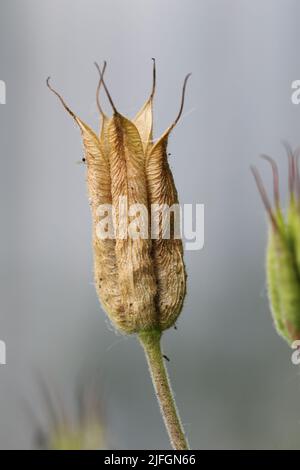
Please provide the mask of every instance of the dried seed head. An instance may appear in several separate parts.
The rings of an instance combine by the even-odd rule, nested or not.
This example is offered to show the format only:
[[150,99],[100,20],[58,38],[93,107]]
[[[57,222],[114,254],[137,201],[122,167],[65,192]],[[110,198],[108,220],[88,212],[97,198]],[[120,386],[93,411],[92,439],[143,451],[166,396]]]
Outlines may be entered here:
[[252,170],[260,193],[271,223],[267,252],[267,268],[268,290],[271,308],[276,328],[279,333],[290,343],[297,339],[300,339],[300,204],[299,193],[295,190],[298,186],[299,177],[297,161],[297,156],[286,143],[285,146],[288,155],[289,169],[289,180],[290,200],[286,219],[283,215],[279,201],[279,186],[278,171],[276,163],[269,157],[263,156],[271,164],[273,173],[274,195],[275,208],[273,209],[267,195],[258,171],[253,167]]
[[[126,226],[132,222],[131,207],[145,207],[150,215],[152,205],[171,207],[179,201],[172,174],[168,162],[167,147],[169,135],[182,114],[187,77],[184,82],[180,108],[177,118],[157,141],[153,144],[153,100],[156,83],[156,74],[155,61],[153,58],[153,81],[151,95],[132,121],[121,115],[116,108],[103,77],[106,65],[102,69],[96,64],[99,74],[99,81],[97,89],[97,105],[102,122],[99,137],[71,111],[62,98],[47,82],[48,86],[58,97],[65,108],[80,128],[83,140],[87,170],[87,182],[92,211],[95,283],[98,295],[103,306],[115,326],[123,332],[132,333],[155,329],[161,331],[173,325],[181,311],[186,290],[186,277],[181,239],[175,237],[175,223],[171,214],[170,235],[168,239],[164,238],[164,229],[160,213],[158,222],[159,232],[155,240],[151,239],[152,220],[150,216],[146,223],[146,235],[136,237],[118,236],[121,231],[120,227]],[[107,232],[111,224],[115,238],[103,238],[98,236],[97,228],[100,220],[99,207],[112,206],[112,213],[107,216]],[[113,110],[113,115],[110,119],[103,111],[99,96],[102,85]],[[125,206],[120,205],[120,201],[124,201]]]

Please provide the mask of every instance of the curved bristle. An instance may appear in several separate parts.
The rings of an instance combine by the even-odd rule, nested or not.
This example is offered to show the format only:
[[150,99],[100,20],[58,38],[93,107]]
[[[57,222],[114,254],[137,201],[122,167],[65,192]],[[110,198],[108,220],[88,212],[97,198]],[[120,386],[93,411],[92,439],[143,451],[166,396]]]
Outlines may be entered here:
[[190,73],[185,77],[182,90],[182,94],[180,108],[178,114],[176,118],[171,126],[171,129],[175,127],[179,120],[182,114],[184,106],[185,99],[185,95],[187,82],[188,80],[191,75],[191,73]]
[[295,165],[295,186],[297,198],[300,203],[300,179],[299,166],[300,148],[299,146],[295,151],[294,153]]
[[77,117],[76,116],[73,112],[67,105],[62,97],[50,84],[50,77],[48,77],[46,81],[47,87],[57,96],[68,113],[72,116],[75,121],[77,121]]
[[294,193],[295,185],[295,160],[293,151],[291,147],[288,142],[284,141],[282,141],[282,143],[286,151],[288,159],[288,164],[289,184],[289,190],[291,197]]
[[150,99],[153,99],[155,93],[156,87],[156,63],[155,58],[152,58],[153,64],[153,73],[152,90],[150,95]]
[[255,179],[257,187],[259,191],[262,201],[269,216],[273,227],[275,229],[277,229],[277,223],[274,216],[271,205],[264,186],[263,182],[259,173],[256,167],[255,166],[251,166],[250,168],[253,175]]
[[101,70],[99,64],[96,62],[94,62],[95,65],[99,73],[99,79],[96,91],[96,97],[97,107],[101,115],[104,116],[105,114],[102,109],[100,102],[100,91],[101,85],[103,81],[103,77],[106,67],[107,64],[105,60],[103,66],[102,71]]
[[36,378],[41,394],[46,406],[48,416],[49,424],[52,429],[57,429],[58,426],[60,422],[59,416],[56,408],[53,401],[52,393],[51,393],[49,388],[49,384],[46,383],[45,379],[41,373],[37,371],[36,376]]
[[108,99],[113,109],[114,113],[116,113],[117,115],[118,112],[116,108],[109,92],[103,77],[104,72],[106,65],[106,61],[104,61],[104,70],[101,71],[99,66],[95,61],[95,66],[96,66],[99,72],[100,76],[100,82],[102,83]]
[[279,208],[280,204],[279,184],[279,174],[277,165],[274,159],[269,156],[263,153],[260,157],[270,163],[271,167],[272,167],[273,179],[273,189],[274,201],[277,208]]

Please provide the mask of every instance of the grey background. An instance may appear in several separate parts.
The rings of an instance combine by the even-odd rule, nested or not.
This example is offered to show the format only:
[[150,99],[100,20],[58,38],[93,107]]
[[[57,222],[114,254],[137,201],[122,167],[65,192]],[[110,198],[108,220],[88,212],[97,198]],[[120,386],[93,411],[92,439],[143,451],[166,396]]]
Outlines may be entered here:
[[41,374],[58,390],[71,414],[75,406],[74,391],[79,381],[91,381],[96,375],[104,405],[110,445],[116,448],[168,448],[168,442],[154,397],[141,349],[135,339],[117,336],[107,324],[93,288],[90,216],[86,195],[84,167],[75,163],[83,157],[79,131],[44,84],[48,74],[77,114],[97,129],[98,121],[94,97],[97,77],[92,61],[108,59],[107,82],[119,110],[132,117],[148,95],[151,84],[151,57],[156,57],[158,81],[155,102],[155,136],[159,135],[172,120],[177,112],[183,77],[188,71],[194,73],[188,86],[184,117],[170,139],[171,163],[182,203],[205,203],[205,249],[186,253],[188,296],[176,331],[171,330],[165,335],[164,347],[171,360],[169,368],[179,407],[193,448],[299,448],[300,388],[299,368],[290,364],[291,351],[273,329],[266,298],[264,256],[267,232],[266,218],[249,170],[250,163],[258,163],[271,190],[270,170],[257,157],[262,151],[271,154],[280,164],[283,200],[287,189],[286,159],[280,141],[287,138],[293,146],[299,145],[300,108],[291,103],[291,81],[300,78],[299,30],[300,4],[295,0],[145,0],[43,0],[10,1],[0,3],[0,78],[7,84],[7,105],[0,105],[1,190],[0,339],[6,340],[8,365],[0,367],[0,448],[5,449],[32,448],[35,427],[22,402],[27,401],[47,427],[46,413],[36,376]]

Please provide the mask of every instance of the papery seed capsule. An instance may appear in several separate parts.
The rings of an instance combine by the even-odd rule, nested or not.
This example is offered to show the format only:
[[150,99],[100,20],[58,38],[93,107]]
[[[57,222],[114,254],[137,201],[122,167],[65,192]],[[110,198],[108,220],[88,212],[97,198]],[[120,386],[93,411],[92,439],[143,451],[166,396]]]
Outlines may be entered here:
[[274,187],[274,191],[275,209],[272,208],[268,198],[259,174],[255,167],[251,169],[253,173],[271,224],[267,252],[267,270],[268,290],[271,309],[277,331],[290,343],[300,338],[300,221],[300,202],[299,195],[300,181],[297,160],[297,156],[292,152],[290,148],[286,145],[289,161],[289,178],[290,198],[288,210],[286,219],[283,215],[279,202],[279,186],[277,165],[270,157],[262,156],[272,164]]
[[[102,123],[99,137],[69,109],[59,94],[48,84],[49,88],[58,96],[65,108],[75,120],[82,133],[87,169],[87,182],[92,211],[95,284],[100,301],[115,326],[127,333],[166,329],[174,324],[181,310],[186,290],[186,277],[183,259],[182,241],[174,235],[176,230],[173,214],[170,223],[170,237],[166,239],[161,214],[158,223],[158,233],[155,239],[151,240],[152,227],[151,210],[152,205],[171,207],[179,201],[167,157],[167,144],[170,133],[175,126],[182,113],[186,83],[189,76],[185,79],[180,110],[177,118],[157,142],[153,143],[152,131],[153,127],[152,108],[155,85],[155,61],[153,71],[153,85],[150,97],[140,111],[132,121],[124,117],[117,111],[103,79],[105,64],[102,73],[98,67],[100,78],[97,90],[97,102],[102,119]],[[131,208],[137,206],[146,208],[148,216],[144,218],[146,230],[140,236],[132,237],[122,232],[122,226],[133,225]],[[99,91],[102,83],[113,110],[113,116],[109,119],[102,110],[99,100]],[[101,237],[97,230],[104,225],[104,229],[109,235],[111,226],[114,237]],[[112,212],[104,219],[98,220],[103,214],[102,208],[112,206]],[[135,231],[140,232],[140,226]]]
[[[153,260],[156,277],[158,291],[157,302],[157,306],[159,313],[159,325],[162,330],[166,329],[174,324],[181,310],[186,291],[186,275],[183,257],[182,239],[174,238],[174,222],[171,226],[170,238],[164,239],[160,230],[158,239],[153,239]],[[177,118],[173,123],[151,149],[146,160],[146,171],[149,200],[151,204],[166,205],[170,207],[178,203],[178,197],[172,174],[168,163],[167,152],[167,146],[170,133],[175,126],[179,119],[182,111],[185,88],[189,74],[185,80],[183,90],[182,105]]]

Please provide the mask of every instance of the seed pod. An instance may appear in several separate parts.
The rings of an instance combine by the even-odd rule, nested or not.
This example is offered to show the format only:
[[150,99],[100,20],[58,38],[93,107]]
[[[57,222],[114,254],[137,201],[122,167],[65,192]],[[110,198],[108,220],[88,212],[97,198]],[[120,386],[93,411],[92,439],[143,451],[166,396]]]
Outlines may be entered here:
[[[98,67],[100,78],[97,90],[97,102],[102,121],[99,137],[69,109],[60,95],[47,82],[50,89],[55,93],[81,130],[87,167],[87,182],[92,212],[95,284],[99,298],[112,323],[120,330],[127,333],[137,333],[153,329],[162,331],[174,324],[181,310],[186,290],[186,279],[181,239],[175,237],[175,225],[172,214],[169,239],[164,239],[164,227],[160,217],[158,226],[159,230],[155,240],[151,240],[152,220],[149,216],[153,204],[171,206],[178,203],[177,193],[169,166],[166,151],[169,135],[182,114],[187,76],[184,83],[180,110],[177,118],[157,142],[153,143],[153,125],[152,108],[156,77],[154,60],[153,65],[153,87],[149,98],[136,116],[132,121],[124,117],[117,111],[103,79],[105,64],[102,73]],[[122,228],[132,224],[131,206],[147,208],[147,216],[144,220],[147,233],[134,237],[122,234]],[[112,213],[107,216],[113,228],[114,238],[100,238],[97,229],[99,225],[99,206],[112,205]],[[110,119],[102,110],[99,99],[99,91],[102,83],[113,110],[113,115]],[[119,203],[124,200],[124,207]]]
[[289,179],[290,199],[287,214],[285,218],[280,207],[279,194],[279,182],[277,165],[270,157],[263,155],[262,157],[271,163],[273,172],[275,209],[272,208],[259,174],[256,168],[252,167],[252,171],[254,175],[255,179],[270,221],[270,227],[267,251],[267,269],[268,290],[271,309],[277,331],[290,343],[300,338],[300,230],[300,181],[298,168],[297,155],[292,152],[288,145],[286,145],[289,162]]
[[[159,319],[161,329],[166,329],[174,324],[182,308],[183,302],[186,292],[186,275],[183,257],[183,252],[182,241],[174,236],[174,221],[171,220],[171,229],[170,238],[163,239],[161,228],[158,239],[153,239],[153,260],[158,288],[157,307],[159,311]],[[171,132],[179,120],[182,111],[183,99],[182,100],[182,105],[177,118],[150,150],[149,155],[146,161],[146,173],[148,188],[148,192],[150,204],[165,205],[171,208],[174,204],[178,204],[178,197],[172,174],[168,163],[167,150],[168,139]],[[184,97],[185,88],[189,74],[184,81],[183,96]]]

